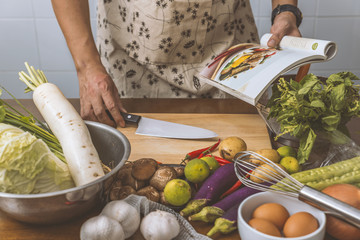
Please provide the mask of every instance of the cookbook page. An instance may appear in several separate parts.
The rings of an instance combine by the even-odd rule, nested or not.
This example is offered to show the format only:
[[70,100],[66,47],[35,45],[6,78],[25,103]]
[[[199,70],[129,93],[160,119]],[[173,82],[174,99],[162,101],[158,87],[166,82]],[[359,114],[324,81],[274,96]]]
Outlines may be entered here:
[[[318,55],[323,56],[324,61],[326,61],[330,60],[336,55],[337,51],[337,46],[335,42],[324,40],[307,38],[288,36],[284,36],[279,45],[280,49],[295,49],[303,51],[308,51],[313,55]],[[263,35],[260,41],[262,46],[266,46],[269,39],[272,35],[273,34],[268,33]]]
[[255,105],[262,94],[270,85],[274,81],[281,75],[302,65],[330,60],[334,57],[337,51],[336,44],[330,41],[310,39],[306,39],[295,37],[290,37],[286,36],[281,42],[279,48],[270,48],[265,45],[272,34],[266,34],[262,37],[260,45],[253,45],[250,47],[236,52],[229,56],[217,66],[211,78],[205,75],[206,70],[200,73],[200,79],[250,104]]
[[[256,47],[237,53],[224,62],[222,66],[217,73],[213,81],[213,85],[250,104],[255,105],[258,99],[258,98],[277,77],[297,66],[308,63],[308,60],[314,57],[310,52],[293,49],[257,48]],[[318,59],[323,58],[319,54]]]

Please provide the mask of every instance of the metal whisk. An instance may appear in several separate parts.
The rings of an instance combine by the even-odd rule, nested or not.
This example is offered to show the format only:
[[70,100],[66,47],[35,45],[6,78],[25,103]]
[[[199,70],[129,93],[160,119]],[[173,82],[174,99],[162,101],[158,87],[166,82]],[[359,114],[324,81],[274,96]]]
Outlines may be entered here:
[[240,181],[245,185],[252,188],[263,191],[270,191],[297,198],[302,201],[311,203],[319,207],[327,213],[343,220],[359,228],[360,228],[360,210],[308,186],[303,184],[291,176],[277,164],[266,158],[254,152],[248,151],[239,152],[235,161],[235,172]]

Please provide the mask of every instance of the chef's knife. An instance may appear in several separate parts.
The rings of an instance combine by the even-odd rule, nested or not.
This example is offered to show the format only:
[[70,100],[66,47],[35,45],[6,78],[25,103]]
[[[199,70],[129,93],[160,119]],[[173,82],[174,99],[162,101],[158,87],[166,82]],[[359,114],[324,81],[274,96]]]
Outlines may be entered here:
[[148,118],[137,115],[122,112],[121,114],[126,122],[131,123],[137,123],[138,127],[135,134],[143,135],[161,137],[167,138],[190,139],[201,139],[217,137],[217,135],[215,132],[205,129],[197,127],[181,124]]

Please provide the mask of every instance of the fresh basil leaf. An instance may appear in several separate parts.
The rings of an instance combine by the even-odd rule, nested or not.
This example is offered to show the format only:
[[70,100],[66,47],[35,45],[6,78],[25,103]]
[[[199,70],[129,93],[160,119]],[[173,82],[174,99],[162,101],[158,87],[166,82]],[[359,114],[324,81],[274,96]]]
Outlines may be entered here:
[[343,84],[341,84],[336,86],[331,90],[330,96],[332,108],[333,111],[339,111],[342,109],[343,109],[345,102],[344,103],[345,93],[345,85]]
[[310,74],[306,76],[301,80],[302,87],[299,89],[298,94],[303,95],[308,94],[319,82],[318,78],[314,75],[312,74]]
[[311,129],[309,129],[307,134],[304,135],[300,140],[300,146],[299,146],[297,158],[300,164],[302,164],[306,162],[306,161],[309,157],[314,144],[317,136],[313,130]]
[[321,120],[323,124],[323,128],[328,131],[333,131],[337,129],[341,119],[341,117],[339,113],[335,113],[334,115],[327,116],[322,118]]
[[327,80],[326,79],[326,84],[329,85],[333,85],[335,86],[339,84],[344,83],[344,78],[339,74],[331,74]]
[[314,99],[316,100],[311,101],[310,105],[311,107],[320,108],[325,108],[325,106],[324,102],[319,99]]

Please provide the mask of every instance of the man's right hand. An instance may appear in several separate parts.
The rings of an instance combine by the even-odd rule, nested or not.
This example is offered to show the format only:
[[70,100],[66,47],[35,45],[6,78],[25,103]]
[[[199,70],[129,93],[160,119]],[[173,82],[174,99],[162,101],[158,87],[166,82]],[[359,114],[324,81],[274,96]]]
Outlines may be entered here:
[[116,127],[125,127],[125,123],[120,113],[121,111],[126,112],[121,103],[116,86],[102,64],[93,37],[90,24],[89,7],[88,0],[51,0],[56,17],[65,37],[68,46],[73,58],[77,72],[79,81],[80,93],[81,115],[83,119],[101,122]]
[[78,72],[80,92],[81,115],[83,119],[94,121],[101,122],[114,127],[120,126],[121,127],[125,127],[125,122],[120,113],[121,111],[126,112],[121,102],[117,88],[110,76],[107,73],[102,65],[100,66],[92,66]]

